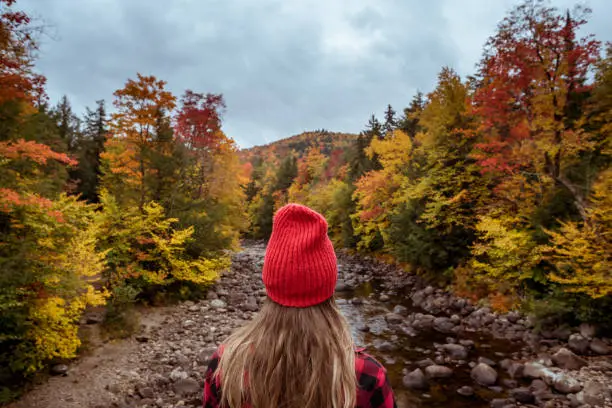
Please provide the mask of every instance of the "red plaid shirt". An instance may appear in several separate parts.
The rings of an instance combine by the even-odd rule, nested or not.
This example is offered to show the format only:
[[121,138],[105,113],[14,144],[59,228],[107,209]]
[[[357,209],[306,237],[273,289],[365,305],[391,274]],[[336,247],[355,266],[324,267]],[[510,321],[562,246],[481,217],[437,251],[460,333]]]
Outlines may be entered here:
[[[363,349],[356,349],[355,367],[358,382],[357,391],[357,401],[356,408],[397,408],[392,389],[386,375],[386,369],[375,359],[371,356],[365,353]],[[204,398],[203,408],[220,408],[220,403],[221,395],[220,390],[221,386],[219,378],[214,379],[213,376],[219,362],[219,350],[212,355],[205,377]]]

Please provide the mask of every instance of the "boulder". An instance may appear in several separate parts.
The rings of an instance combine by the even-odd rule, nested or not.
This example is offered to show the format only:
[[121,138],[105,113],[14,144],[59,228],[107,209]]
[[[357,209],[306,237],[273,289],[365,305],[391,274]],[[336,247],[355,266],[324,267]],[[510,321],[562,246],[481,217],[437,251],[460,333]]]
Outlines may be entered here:
[[552,385],[555,390],[561,393],[566,394],[579,392],[582,388],[579,382],[575,379],[565,374],[561,373],[556,376],[555,377]]
[[403,385],[408,388],[413,389],[427,389],[427,381],[425,375],[421,369],[417,367],[417,369],[409,373],[403,377]]
[[591,341],[589,346],[591,351],[596,354],[603,355],[605,355],[610,353],[610,347],[604,342],[600,339],[596,338]]
[[565,348],[562,348],[558,351],[552,357],[552,359],[555,364],[561,368],[569,370],[578,370],[584,366],[588,365],[587,361],[573,353],[573,352]]
[[568,341],[568,345],[571,350],[578,354],[582,355],[586,353],[589,348],[589,340],[578,333],[576,333],[571,335]]
[[491,366],[481,363],[472,369],[471,374],[471,378],[475,380],[478,384],[486,386],[490,386],[495,384],[497,380],[498,374]]
[[442,346],[442,347],[451,358],[455,360],[462,360],[467,358],[468,356],[468,350],[463,346],[459,344],[446,344]]
[[439,365],[433,365],[425,368],[425,373],[428,378],[435,378],[433,379],[440,378],[447,378],[453,375],[453,370],[450,368],[445,366]]

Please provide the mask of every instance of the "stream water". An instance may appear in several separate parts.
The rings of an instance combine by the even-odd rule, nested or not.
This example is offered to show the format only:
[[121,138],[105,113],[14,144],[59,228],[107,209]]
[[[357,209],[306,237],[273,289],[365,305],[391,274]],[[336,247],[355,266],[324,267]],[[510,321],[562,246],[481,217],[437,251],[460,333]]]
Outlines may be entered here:
[[[470,378],[471,369],[468,362],[476,362],[481,356],[498,362],[513,353],[520,351],[522,345],[504,340],[500,340],[479,332],[465,333],[460,336],[444,334],[431,330],[407,333],[388,324],[385,319],[386,314],[391,312],[396,305],[406,306],[408,313],[424,312],[407,297],[395,296],[385,303],[376,299],[379,285],[370,282],[357,287],[357,289],[336,295],[340,309],[351,324],[353,334],[357,345],[366,347],[367,351],[385,365],[388,371],[388,375],[400,406],[421,407],[458,407],[489,407],[492,399],[505,397],[505,390],[479,386]],[[419,367],[417,363],[428,358],[434,360],[436,356],[435,344],[444,344],[468,340],[474,343],[469,352],[468,357],[463,364],[444,364],[453,369],[453,375],[449,378],[429,381],[429,388],[422,391],[412,390],[404,386],[402,379],[405,374]],[[474,395],[468,397],[457,394],[457,390],[463,386],[471,386],[474,390]],[[503,370],[496,367],[501,376]],[[364,325],[368,327],[367,331],[363,330]],[[360,299],[361,301],[353,302],[354,299]]]

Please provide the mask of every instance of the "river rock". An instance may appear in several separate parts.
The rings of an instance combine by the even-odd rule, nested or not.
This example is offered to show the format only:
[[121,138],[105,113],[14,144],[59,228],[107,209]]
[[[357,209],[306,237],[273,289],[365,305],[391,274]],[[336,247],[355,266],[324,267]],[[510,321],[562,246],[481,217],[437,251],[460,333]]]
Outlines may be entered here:
[[498,374],[491,366],[481,363],[472,369],[471,374],[471,378],[475,380],[478,384],[486,386],[490,386],[496,384]]
[[191,378],[184,378],[186,379],[181,379],[177,381],[174,385],[174,389],[177,394],[183,396],[198,393],[201,391],[201,388],[197,381]]
[[351,290],[351,288],[349,285],[342,281],[338,281],[336,285],[335,291],[340,293],[343,292],[347,292]]
[[610,353],[610,347],[604,342],[600,339],[596,338],[591,341],[589,346],[591,351],[596,354],[603,355],[605,355]]
[[424,368],[435,365],[435,363],[432,359],[428,358],[427,359],[421,360],[416,363],[416,365],[422,368]]
[[519,313],[515,311],[511,311],[506,315],[506,319],[510,322],[514,324],[515,324],[519,321],[521,317],[520,313]]
[[170,373],[169,378],[174,382],[188,378],[188,374],[186,372],[182,371],[181,367],[177,367]]
[[466,386],[460,387],[457,391],[458,394],[467,397],[469,397],[474,395],[474,390],[472,387]]
[[579,327],[580,334],[584,337],[588,339],[591,339],[596,336],[597,332],[597,329],[595,325],[586,323],[582,323]]
[[523,364],[516,362],[512,361],[507,370],[508,374],[514,379],[523,377],[524,371],[525,366]]
[[368,325],[361,323],[363,324],[359,324],[357,327],[358,330],[364,332],[368,332],[370,331],[370,327]]
[[382,294],[381,296],[380,294],[379,300],[382,302],[388,302],[390,300],[390,296],[389,296],[386,294]]
[[453,333],[455,326],[456,325],[452,322],[450,318],[446,317],[438,317],[434,319],[433,324],[434,329],[439,332],[442,333],[448,334]]
[[403,383],[405,387],[413,389],[427,389],[427,381],[425,376],[423,372],[419,367],[417,369],[409,373],[403,377]]
[[150,387],[145,384],[141,384],[137,386],[137,391],[139,395],[143,398],[153,398],[155,395],[153,388]]
[[573,353],[573,352],[565,348],[562,348],[558,351],[552,357],[552,359],[555,364],[561,368],[569,370],[578,370],[584,366],[588,365],[587,361]]
[[218,298],[218,296],[216,292],[212,290],[209,290],[207,293],[206,299],[209,300],[219,299]]
[[423,315],[419,313],[418,312],[415,316],[413,323],[413,326],[418,329],[430,329],[432,326],[435,319],[435,316],[431,315]]
[[462,360],[467,358],[468,356],[468,350],[463,346],[459,344],[446,344],[442,346],[442,347],[451,358],[455,360]]
[[501,408],[514,407],[513,402],[512,400],[506,399],[502,399],[496,398],[491,401],[490,406],[492,408]]
[[220,299],[215,299],[210,302],[211,307],[212,307],[216,309],[226,308],[227,306],[226,302]]
[[393,313],[404,316],[408,314],[408,310],[407,307],[400,305],[396,305],[393,310]]
[[255,312],[259,310],[259,307],[257,301],[254,297],[248,297],[246,301],[242,305],[242,310],[246,311]]
[[453,375],[453,370],[450,368],[445,366],[439,365],[433,365],[425,368],[425,373],[428,378],[447,378]]
[[603,406],[605,399],[611,397],[611,392],[609,387],[599,382],[593,381],[586,381],[583,392],[583,399],[586,404],[590,404],[594,406]]
[[533,393],[529,388],[525,387],[519,387],[521,388],[516,388],[510,391],[510,393],[511,397],[515,399],[517,401],[524,404],[529,404],[533,403],[535,398],[534,397]]
[[575,379],[565,374],[558,374],[554,379],[552,385],[554,389],[561,393],[566,394],[579,392],[582,388],[579,382]]
[[586,353],[589,347],[589,340],[578,333],[576,333],[571,335],[568,341],[568,345],[570,349],[576,353],[581,355]]
[[388,341],[375,341],[374,346],[376,350],[386,352],[390,352],[395,351],[399,348],[398,347],[397,345]]
[[386,321],[390,324],[399,324],[403,322],[404,321],[404,317],[402,315],[395,313],[388,313],[385,317]]
[[488,365],[492,367],[495,367],[496,365],[495,361],[492,360],[488,358],[482,356],[478,358],[478,363],[482,363]]
[[56,364],[58,365],[54,365],[51,369],[51,374],[54,375],[66,375],[69,369],[67,365],[63,364]]

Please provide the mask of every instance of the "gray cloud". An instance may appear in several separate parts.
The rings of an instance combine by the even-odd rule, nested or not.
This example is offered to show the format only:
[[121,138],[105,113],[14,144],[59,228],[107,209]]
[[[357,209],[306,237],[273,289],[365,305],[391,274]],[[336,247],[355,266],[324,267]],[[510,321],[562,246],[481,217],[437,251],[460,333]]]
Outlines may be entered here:
[[[399,111],[408,104],[417,89],[428,92],[433,86],[442,65],[452,66],[464,75],[472,73],[486,39],[515,0],[438,0],[426,2],[415,0],[295,0],[175,0],[171,2],[156,0],[20,0],[18,4],[48,25],[50,37],[44,37],[37,67],[48,79],[48,91],[53,101],[66,93],[78,110],[91,105],[98,99],[112,100],[112,93],[138,72],[166,80],[170,89],[179,96],[187,88],[202,92],[222,92],[228,105],[224,128],[243,147],[258,145],[314,128],[358,132],[372,112],[381,115],[388,102]],[[602,40],[612,39],[612,29],[606,21],[612,7],[606,0],[593,0],[587,3],[595,10],[588,28]],[[559,0],[552,3],[561,7],[571,6],[574,2]]]

